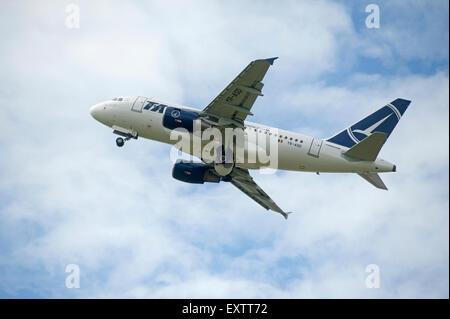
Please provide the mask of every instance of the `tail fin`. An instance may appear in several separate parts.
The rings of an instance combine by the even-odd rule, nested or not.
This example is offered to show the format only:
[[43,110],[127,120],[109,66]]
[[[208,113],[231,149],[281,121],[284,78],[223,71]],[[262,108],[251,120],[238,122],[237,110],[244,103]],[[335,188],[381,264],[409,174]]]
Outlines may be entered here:
[[388,138],[411,102],[411,101],[399,98],[398,98],[370,115],[328,139],[327,141],[350,148],[360,142],[373,133],[377,132],[386,134],[386,139]]

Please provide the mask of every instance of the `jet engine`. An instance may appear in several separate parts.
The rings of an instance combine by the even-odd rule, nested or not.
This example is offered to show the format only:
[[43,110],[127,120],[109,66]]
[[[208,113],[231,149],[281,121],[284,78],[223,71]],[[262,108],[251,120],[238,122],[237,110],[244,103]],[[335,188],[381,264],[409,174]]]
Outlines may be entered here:
[[186,129],[190,132],[193,132],[194,120],[197,120],[198,114],[193,112],[177,108],[171,107],[167,107],[163,117],[163,126],[169,129],[175,129],[180,127]]
[[221,178],[210,171],[209,166],[202,163],[183,160],[178,160],[173,167],[172,174],[173,178],[184,182],[198,184],[202,184],[206,182],[211,182],[216,183],[220,182]]

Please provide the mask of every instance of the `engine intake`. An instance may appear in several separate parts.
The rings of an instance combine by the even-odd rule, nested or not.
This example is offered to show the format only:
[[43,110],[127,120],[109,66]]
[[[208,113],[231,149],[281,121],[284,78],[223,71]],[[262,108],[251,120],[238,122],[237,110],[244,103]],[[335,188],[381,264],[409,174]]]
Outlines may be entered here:
[[218,176],[210,172],[208,165],[201,163],[183,160],[178,160],[173,167],[172,174],[173,178],[184,182],[198,184],[202,184],[206,182],[210,182],[217,183],[222,179]]

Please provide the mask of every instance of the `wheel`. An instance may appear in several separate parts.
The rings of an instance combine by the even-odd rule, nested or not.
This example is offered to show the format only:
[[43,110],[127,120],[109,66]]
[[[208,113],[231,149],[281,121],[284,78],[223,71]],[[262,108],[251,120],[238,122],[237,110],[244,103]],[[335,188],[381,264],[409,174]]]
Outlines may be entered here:
[[118,147],[122,147],[124,144],[125,143],[123,138],[120,137],[116,139],[116,143]]

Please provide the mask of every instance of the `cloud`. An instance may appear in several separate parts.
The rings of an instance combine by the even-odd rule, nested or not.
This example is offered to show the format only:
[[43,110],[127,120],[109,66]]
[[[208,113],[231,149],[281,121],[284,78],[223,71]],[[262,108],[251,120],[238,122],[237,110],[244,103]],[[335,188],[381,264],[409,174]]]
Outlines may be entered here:
[[[52,2],[8,4],[0,20],[9,27],[2,32],[0,105],[0,120],[7,135],[0,142],[2,151],[0,177],[0,270],[4,275],[0,283],[2,297],[240,297],[246,298],[351,297],[448,297],[448,64],[419,73],[370,74],[358,70],[359,58],[367,54],[358,45],[366,35],[354,25],[350,9],[338,3],[320,1],[312,2],[290,2],[285,5],[202,2],[194,5],[181,2],[169,7],[162,2],[140,3],[105,2],[93,4],[80,1],[80,30],[64,28],[64,5]],[[122,150],[115,147],[112,133],[89,117],[88,106],[116,95],[145,95],[202,108],[254,57],[281,56],[265,78],[265,97],[255,103],[255,121],[325,137],[336,132],[397,97],[410,98],[412,104],[379,155],[398,164],[398,173],[383,175],[390,192],[378,191],[361,178],[350,174],[306,174],[282,171],[274,175],[253,174],[256,181],[283,208],[295,211],[287,222],[272,212],[266,212],[230,184],[191,185],[172,180],[168,146],[145,140],[131,141]],[[394,39],[402,36],[395,24],[378,38],[399,60],[432,59],[430,52],[397,57]],[[75,291],[64,288],[66,264],[81,265],[81,288]],[[367,289],[364,285],[366,265],[376,263],[381,268],[381,289]],[[337,84],[329,78],[346,67],[350,69]],[[431,52],[440,51],[437,58],[442,60],[443,49],[431,41]],[[440,17],[424,34],[442,24]]]

